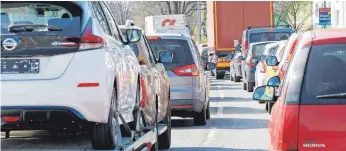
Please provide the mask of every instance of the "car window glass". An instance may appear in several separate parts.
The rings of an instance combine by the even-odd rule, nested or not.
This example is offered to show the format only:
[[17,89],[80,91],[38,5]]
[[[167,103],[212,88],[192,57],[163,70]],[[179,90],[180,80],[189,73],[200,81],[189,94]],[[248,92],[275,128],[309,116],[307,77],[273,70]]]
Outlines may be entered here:
[[151,65],[152,65],[149,59],[150,58],[148,53],[147,48],[146,46],[143,38],[141,38],[141,39],[138,43],[137,41],[137,45],[139,52],[139,56],[138,54],[137,60],[138,60],[140,64]]
[[346,104],[346,98],[333,99],[327,98],[323,98],[318,99],[317,96],[324,95],[338,94],[342,93],[346,93],[346,47],[346,43],[342,44],[330,44],[324,45],[312,46],[309,56],[306,69],[303,85],[301,103],[304,104]]
[[[6,3],[1,3],[1,34],[9,34],[10,32],[8,27],[11,25],[47,25],[56,27],[62,30],[56,30],[52,31],[45,27],[36,27],[31,31],[21,32],[21,34],[25,34],[35,32],[43,32],[60,35],[65,34],[80,34],[81,32],[82,10],[76,5],[70,2],[64,3],[56,2],[58,3],[46,2],[39,3],[21,2],[8,2]],[[34,8],[44,6],[44,10],[40,11]]]
[[198,65],[199,65],[201,70],[204,71],[204,65],[202,60],[201,59],[201,55],[197,46],[193,40],[191,40],[192,42],[192,44],[194,48],[197,55],[196,57],[198,57],[196,59],[198,63]]
[[118,29],[116,25],[116,23],[114,19],[108,9],[105,5],[106,4],[102,3],[102,7],[104,11],[106,19],[107,19],[110,29],[114,38],[119,39],[119,34]]
[[252,48],[252,53],[253,57],[257,57],[263,55],[265,48],[265,47],[267,43],[262,44],[254,45]]
[[103,11],[99,2],[92,2],[92,7],[94,14],[97,19],[99,23],[102,28],[103,32],[104,32],[112,37],[111,32],[108,25],[107,20]]
[[250,33],[249,36],[249,43],[260,42],[270,41],[274,41],[287,40],[291,34],[291,32],[262,32],[258,33]]
[[147,48],[150,62],[153,64],[156,64],[156,60],[157,60],[153,54],[151,47],[151,46],[148,41],[146,37],[144,36],[143,35],[143,39]]
[[155,39],[157,40],[150,39],[150,44],[151,42],[153,52],[156,58],[158,58],[158,52],[162,50],[167,50],[172,52],[173,54],[173,59],[171,63],[167,64],[168,63],[163,63],[167,71],[175,68],[187,65],[194,63],[191,50],[187,41],[188,40],[178,39]]

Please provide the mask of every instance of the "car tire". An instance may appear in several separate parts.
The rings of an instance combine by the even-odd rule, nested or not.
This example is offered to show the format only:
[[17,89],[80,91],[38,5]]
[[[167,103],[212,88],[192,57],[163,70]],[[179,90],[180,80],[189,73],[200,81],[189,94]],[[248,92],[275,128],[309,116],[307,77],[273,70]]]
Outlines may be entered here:
[[[171,109],[170,104],[168,104],[167,113],[166,117],[163,123],[167,125],[167,130],[160,135],[158,137],[158,149],[161,150],[165,150],[170,148],[171,144]],[[170,94],[169,97],[170,99]]]
[[253,92],[254,88],[254,84],[250,82],[247,82],[247,92]]
[[269,103],[265,102],[265,108],[268,113],[268,104]]
[[116,112],[117,105],[116,104],[116,93],[115,88],[113,91],[110,110],[107,123],[93,123],[92,125],[91,134],[91,138],[92,148],[98,150],[104,150],[115,149],[117,144],[117,140],[119,139],[118,134],[119,136],[120,129],[121,128],[116,125],[120,125],[116,122],[118,121],[118,116]]
[[213,69],[211,72],[212,77],[213,76],[215,76],[215,71]]
[[233,75],[231,73],[230,78],[231,79],[229,80],[234,81]]
[[237,76],[235,76],[234,81],[236,82],[240,82],[241,77]]
[[219,75],[221,74],[217,74],[216,77],[216,79],[224,79],[224,74]]
[[199,126],[206,125],[206,107],[203,107],[202,111],[198,113],[196,113],[193,120],[194,124],[195,125]]
[[209,120],[210,118],[210,105],[208,104],[210,104],[208,100],[208,103],[206,111],[206,119]]
[[243,90],[247,90],[247,86],[245,82],[243,82]]
[[272,108],[274,104],[274,103],[269,102],[267,103],[268,105],[268,113],[271,114]]

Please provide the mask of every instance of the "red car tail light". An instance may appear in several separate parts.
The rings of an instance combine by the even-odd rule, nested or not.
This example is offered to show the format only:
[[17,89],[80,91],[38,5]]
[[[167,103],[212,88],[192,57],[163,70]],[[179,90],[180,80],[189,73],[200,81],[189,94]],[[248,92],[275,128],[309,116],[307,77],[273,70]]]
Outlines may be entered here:
[[9,123],[14,122],[16,122],[20,120],[20,117],[18,116],[5,116],[7,117],[2,117],[2,121],[5,122]]
[[105,42],[104,39],[98,36],[93,35],[92,28],[92,20],[90,19],[84,31],[83,32],[81,39],[80,44],[79,50],[88,50],[97,49],[101,48],[105,46]]
[[248,66],[254,67],[256,65],[251,63],[251,59],[253,59],[253,58],[252,54],[248,54],[251,56],[249,56],[250,58],[248,62],[247,63]]
[[184,66],[174,69],[173,70],[173,71],[176,75],[181,76],[199,76],[199,72],[196,65],[195,64],[191,64],[189,65]]

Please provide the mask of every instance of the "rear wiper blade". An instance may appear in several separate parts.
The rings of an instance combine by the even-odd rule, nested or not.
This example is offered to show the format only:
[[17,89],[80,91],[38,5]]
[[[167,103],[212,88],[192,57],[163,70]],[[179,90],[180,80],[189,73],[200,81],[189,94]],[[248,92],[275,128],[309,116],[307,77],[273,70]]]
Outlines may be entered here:
[[319,99],[322,98],[346,98],[346,93],[340,93],[338,94],[333,94],[321,95],[315,97]]
[[54,26],[52,26],[41,24],[19,24],[17,25],[10,25],[8,28],[10,32],[19,32],[28,31],[32,31],[36,28],[46,28],[50,31],[62,31],[62,29]]

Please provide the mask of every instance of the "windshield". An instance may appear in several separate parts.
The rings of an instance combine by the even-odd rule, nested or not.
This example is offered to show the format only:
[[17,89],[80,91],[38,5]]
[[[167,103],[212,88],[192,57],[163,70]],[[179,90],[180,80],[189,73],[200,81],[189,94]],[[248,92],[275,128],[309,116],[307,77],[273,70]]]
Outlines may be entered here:
[[72,33],[80,34],[81,9],[77,6],[70,3],[65,3],[51,4],[47,2],[43,3],[7,3],[9,2],[3,3],[2,1],[1,6],[1,33],[4,34],[9,33],[8,27],[12,25],[43,25],[56,27],[63,29],[60,31],[50,31],[46,28],[42,27],[38,27],[29,32],[50,32],[67,33],[71,34]]
[[302,104],[346,104],[346,98],[340,99],[327,98],[323,98],[318,99],[317,96],[335,94],[346,93],[346,48],[346,44],[329,44],[327,45],[312,46],[310,54],[308,60],[303,85],[303,90],[301,98]]
[[250,44],[256,42],[272,41],[276,41],[287,40],[291,34],[291,32],[262,32],[260,33],[250,33],[249,36],[249,42]]
[[254,45],[252,48],[252,53],[253,57],[257,57],[263,55],[265,48],[265,47],[267,43],[262,44]]

